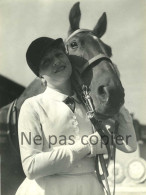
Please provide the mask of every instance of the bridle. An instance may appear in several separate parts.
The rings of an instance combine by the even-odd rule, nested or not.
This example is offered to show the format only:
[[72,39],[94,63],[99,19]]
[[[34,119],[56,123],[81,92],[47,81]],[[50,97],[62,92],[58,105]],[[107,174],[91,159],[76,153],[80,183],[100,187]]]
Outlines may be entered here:
[[[103,53],[100,53],[89,60],[84,64],[83,63],[83,67],[81,72],[78,73],[82,74],[87,69],[94,66],[95,65],[97,66],[98,65],[100,61],[106,60],[106,61],[110,62],[109,64],[118,80],[120,81],[120,79],[114,64],[113,63],[106,53],[104,48],[100,42],[98,40],[98,42]],[[92,34],[94,35],[92,36],[95,36],[91,30],[87,29],[79,29],[75,31],[65,40],[66,53],[69,55],[68,45],[67,42],[75,35],[82,32],[88,32]]]
[[[104,60],[108,61],[117,78],[120,80],[116,70],[111,60],[105,53],[102,53],[97,55],[84,64],[81,72],[74,70],[75,82],[73,82],[74,87],[81,100],[85,106],[87,113],[87,115],[91,122],[96,132],[97,130],[101,137],[105,134],[105,131],[103,131],[102,120],[98,120],[94,107],[94,103],[90,94],[90,88],[86,85],[84,83],[82,79],[81,78],[81,74],[87,69],[97,65],[102,61]],[[107,168],[109,161],[111,157],[111,153],[109,148],[108,148],[106,144],[105,144],[107,148],[108,152],[108,163],[106,163],[103,155],[102,154],[96,155],[95,162],[96,166],[96,170],[97,176],[99,180],[105,189],[107,195],[111,195],[111,194],[107,178],[108,176],[108,172]],[[75,35],[81,32],[92,32],[91,30],[85,29],[79,29],[75,31],[66,39],[66,43],[68,42],[70,38],[71,38]],[[115,158],[116,150],[116,146],[113,142],[113,150],[114,170],[114,189],[113,194],[115,194]],[[115,129],[116,130],[118,130],[118,125],[119,125],[117,121],[114,121]],[[99,161],[102,169],[103,175],[100,175],[99,168]],[[68,44],[66,44],[66,45],[66,49],[69,55]],[[106,180],[105,181],[105,187],[103,184],[102,179]],[[103,50],[105,49],[101,48],[103,52]]]

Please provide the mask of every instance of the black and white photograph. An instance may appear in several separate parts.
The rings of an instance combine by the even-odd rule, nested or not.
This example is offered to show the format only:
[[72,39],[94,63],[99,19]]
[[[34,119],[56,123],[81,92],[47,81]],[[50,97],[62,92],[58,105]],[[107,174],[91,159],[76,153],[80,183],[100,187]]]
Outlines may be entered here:
[[0,195],[146,195],[146,81],[146,0],[44,0],[0,0]]

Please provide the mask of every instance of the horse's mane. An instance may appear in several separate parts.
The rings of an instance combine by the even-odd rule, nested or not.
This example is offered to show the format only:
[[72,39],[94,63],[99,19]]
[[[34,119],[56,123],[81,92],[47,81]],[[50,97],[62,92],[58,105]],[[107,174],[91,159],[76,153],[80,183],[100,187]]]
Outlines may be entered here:
[[100,44],[103,44],[103,46],[105,50],[105,51],[109,58],[112,57],[112,48],[108,45],[106,44],[101,40],[100,39],[98,40],[102,43]]

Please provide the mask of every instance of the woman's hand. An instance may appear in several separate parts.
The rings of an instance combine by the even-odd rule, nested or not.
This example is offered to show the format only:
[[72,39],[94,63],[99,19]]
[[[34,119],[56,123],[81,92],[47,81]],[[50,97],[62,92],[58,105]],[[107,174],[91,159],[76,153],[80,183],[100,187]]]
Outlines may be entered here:
[[90,155],[89,153],[88,157],[92,157],[97,155],[98,154],[106,154],[108,153],[106,147],[106,146],[102,140],[101,137],[98,132],[96,132],[88,136],[87,141],[89,145],[90,149]]

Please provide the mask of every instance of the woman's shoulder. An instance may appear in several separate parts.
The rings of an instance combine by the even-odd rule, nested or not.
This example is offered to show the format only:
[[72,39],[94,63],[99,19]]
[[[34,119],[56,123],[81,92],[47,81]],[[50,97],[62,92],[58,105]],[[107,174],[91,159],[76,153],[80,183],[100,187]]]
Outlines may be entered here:
[[32,112],[34,110],[35,112],[40,103],[43,97],[43,94],[38,94],[38,95],[31,97],[27,98],[23,103],[21,107],[21,110],[27,109],[28,111],[30,109]]

